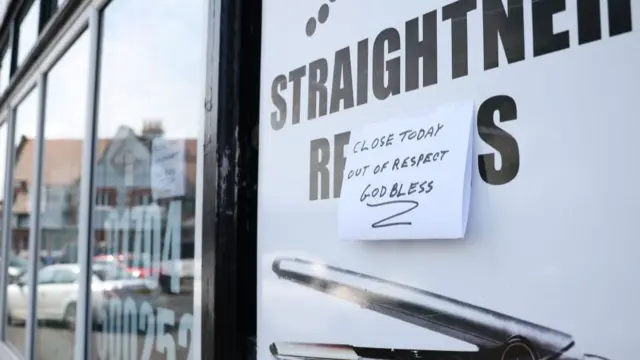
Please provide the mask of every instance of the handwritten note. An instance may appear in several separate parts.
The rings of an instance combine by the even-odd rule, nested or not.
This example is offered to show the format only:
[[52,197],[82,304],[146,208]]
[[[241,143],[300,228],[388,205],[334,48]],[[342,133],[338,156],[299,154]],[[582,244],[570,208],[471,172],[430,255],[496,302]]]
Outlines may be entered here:
[[153,139],[152,148],[151,175],[151,182],[153,195],[154,199],[158,199],[181,196],[185,195],[185,176],[186,178],[185,165],[186,160],[185,153],[185,144],[183,140],[170,140],[162,138]]
[[475,110],[473,102],[458,102],[443,105],[431,113],[422,117],[407,119],[394,119],[373,123],[353,133],[348,150],[339,207],[339,238],[347,240],[404,240],[427,239],[452,239],[464,237],[467,225],[471,180],[473,127]]

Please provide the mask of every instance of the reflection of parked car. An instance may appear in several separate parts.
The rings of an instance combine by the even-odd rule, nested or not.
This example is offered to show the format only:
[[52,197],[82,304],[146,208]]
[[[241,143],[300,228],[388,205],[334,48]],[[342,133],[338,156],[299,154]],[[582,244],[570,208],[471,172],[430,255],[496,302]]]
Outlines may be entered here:
[[7,270],[9,279],[9,283],[13,282],[19,277],[26,272],[28,265],[28,261],[25,259],[17,256],[13,254],[11,254],[9,261]]
[[115,263],[120,264],[125,267],[129,273],[136,277],[144,278],[150,274],[146,274],[149,270],[145,269],[145,264],[151,264],[151,260],[148,254],[144,254],[136,255],[128,253],[123,254],[111,255],[100,255],[94,256],[94,263]]
[[[8,283],[12,283],[14,282],[27,271],[28,265],[28,260],[22,257],[18,256],[14,254],[11,254],[9,260],[7,272],[8,274]],[[39,266],[41,267],[44,265],[40,262]]]
[[141,254],[137,255],[131,254],[127,254],[122,256],[122,261],[127,268],[130,273],[137,277],[143,278],[151,275],[147,272],[154,271],[152,268],[150,269],[145,268],[145,264],[151,264],[151,257],[147,254]]
[[[77,263],[78,255],[78,243],[67,243],[62,250],[57,259],[58,263],[63,264],[72,264]],[[107,254],[107,248],[100,244],[95,244],[93,252],[94,252],[94,256],[103,255]]]
[[171,261],[166,261],[161,263],[160,269],[159,283],[163,291],[167,293],[175,293],[171,289],[171,282],[172,276],[177,276],[180,280],[180,284],[179,293],[189,293],[193,291],[194,267],[194,259],[182,259],[175,262],[176,265],[174,269],[174,262]]
[[194,262],[195,248],[193,242],[185,242],[181,244],[180,260],[175,261],[165,261],[161,262],[160,269],[159,283],[162,290],[166,293],[177,293],[171,289],[171,283],[172,277],[178,277],[180,286],[179,291],[181,294],[193,292],[194,268]]
[[[78,285],[77,280],[80,267],[76,264],[56,264],[42,268],[38,274],[38,286],[37,315],[39,320],[61,321],[69,328],[75,327],[76,305],[78,293]],[[143,280],[133,277],[124,269],[118,266],[105,264],[106,265],[94,265],[92,283],[92,301],[94,313],[111,298],[118,296],[126,296],[130,294],[144,294],[152,291]],[[28,312],[28,277],[26,273],[14,283],[8,286],[7,290],[8,312],[8,324],[13,325],[24,322]]]

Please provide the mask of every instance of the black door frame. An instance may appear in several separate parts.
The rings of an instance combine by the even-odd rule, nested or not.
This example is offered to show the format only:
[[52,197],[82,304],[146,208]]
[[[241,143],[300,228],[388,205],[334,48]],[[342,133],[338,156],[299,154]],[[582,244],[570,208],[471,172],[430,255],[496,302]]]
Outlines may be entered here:
[[209,15],[213,17],[209,31],[206,111],[204,141],[202,247],[202,329],[201,353],[203,360],[235,360],[255,358],[257,306],[257,186],[258,166],[258,133],[260,78],[260,59],[262,0],[212,0]]

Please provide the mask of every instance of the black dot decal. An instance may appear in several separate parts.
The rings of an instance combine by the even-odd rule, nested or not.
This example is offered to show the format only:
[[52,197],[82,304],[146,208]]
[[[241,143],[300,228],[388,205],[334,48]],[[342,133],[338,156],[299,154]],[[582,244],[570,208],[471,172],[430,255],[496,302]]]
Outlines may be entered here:
[[[306,25],[306,33],[309,37],[313,36],[317,28],[318,23],[323,24],[328,20],[329,14],[329,4],[326,3],[321,5],[318,11],[317,18],[313,17],[309,18]],[[337,0],[329,0],[330,3],[333,3]]]
[[329,5],[327,4],[323,4],[320,8],[318,12],[318,20],[322,25],[328,19],[329,13]]
[[314,18],[310,18],[307,23],[306,26],[306,33],[309,37],[313,35],[316,29],[316,19]]

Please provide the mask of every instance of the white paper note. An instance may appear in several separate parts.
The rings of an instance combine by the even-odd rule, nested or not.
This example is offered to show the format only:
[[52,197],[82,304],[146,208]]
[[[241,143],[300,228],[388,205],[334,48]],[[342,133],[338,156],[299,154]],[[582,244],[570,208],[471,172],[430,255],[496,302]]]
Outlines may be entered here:
[[423,117],[404,119],[394,119],[373,123],[353,133],[346,154],[347,158],[339,205],[339,238],[346,240],[405,240],[428,239],[455,239],[464,237],[469,213],[472,166],[474,117],[475,111],[473,102],[457,102],[441,106]]
[[170,197],[178,197],[185,195],[185,176],[186,178],[185,167],[186,157],[184,140],[168,140],[163,138],[153,139],[152,148],[151,179],[152,190],[154,199],[160,199]]

